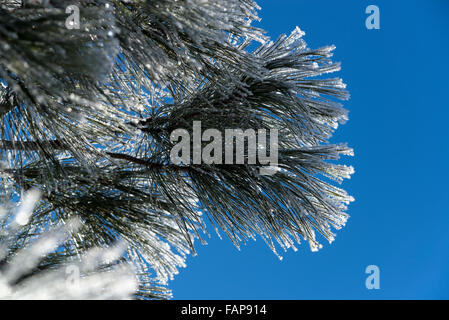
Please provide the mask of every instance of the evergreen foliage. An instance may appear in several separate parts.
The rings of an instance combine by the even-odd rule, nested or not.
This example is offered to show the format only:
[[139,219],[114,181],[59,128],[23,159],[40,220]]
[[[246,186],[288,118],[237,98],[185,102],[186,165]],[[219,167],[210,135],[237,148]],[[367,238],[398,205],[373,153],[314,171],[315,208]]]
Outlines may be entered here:
[[[334,230],[342,227],[347,219],[346,206],[354,199],[336,185],[353,172],[353,168],[335,163],[340,155],[352,155],[352,150],[344,144],[330,144],[329,140],[336,128],[347,120],[347,112],[338,101],[349,98],[341,79],[322,76],[340,70],[340,65],[331,61],[333,46],[309,50],[299,28],[273,41],[251,23],[257,19],[258,5],[250,0],[66,0],[0,0],[0,101],[2,181],[15,191],[2,190],[5,203],[17,201],[19,195],[38,189],[42,196],[25,229],[10,236],[0,235],[0,240],[13,247],[5,257],[0,256],[6,264],[29,245],[31,239],[45,236],[54,225],[77,221],[80,227],[70,230],[66,244],[42,261],[32,265],[33,272],[49,266],[56,268],[71,256],[81,257],[97,247],[108,248],[118,241],[126,241],[127,248],[119,263],[133,262],[139,282],[136,297],[162,299],[172,296],[166,284],[185,264],[186,255],[195,251],[194,238],[205,239],[207,221],[219,232],[224,232],[236,246],[260,235],[276,253],[276,247],[292,248],[304,238],[314,251],[320,247],[318,233],[331,242],[334,238]],[[193,121],[201,121],[203,128],[214,128],[221,131],[230,128],[279,129],[279,170],[273,175],[259,175],[261,164],[227,165],[192,164],[176,165],[170,162],[171,132],[179,128],[191,130]],[[79,7],[80,29],[71,29],[66,26],[68,5]]]

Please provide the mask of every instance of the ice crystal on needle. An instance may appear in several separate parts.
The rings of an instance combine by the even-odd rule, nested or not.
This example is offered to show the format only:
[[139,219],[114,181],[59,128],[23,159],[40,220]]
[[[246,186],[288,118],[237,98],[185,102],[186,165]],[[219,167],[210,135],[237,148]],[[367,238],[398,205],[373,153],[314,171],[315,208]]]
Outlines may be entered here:
[[[97,247],[105,248],[123,240],[128,244],[117,264],[132,263],[137,274],[138,286],[135,295],[140,298],[164,299],[172,296],[166,285],[184,264],[187,255],[195,252],[194,239],[204,240],[208,220],[218,232],[224,232],[237,247],[249,239],[262,238],[272,250],[294,248],[304,239],[314,251],[320,249],[320,235],[330,242],[334,240],[336,230],[344,226],[348,217],[346,207],[354,199],[337,185],[354,172],[352,167],[336,163],[341,155],[352,155],[352,149],[345,144],[329,144],[333,132],[348,119],[348,113],[338,101],[347,99],[349,95],[342,80],[327,76],[340,70],[340,64],[332,61],[334,45],[311,50],[304,40],[305,33],[299,28],[272,41],[263,30],[252,25],[260,8],[251,0],[36,0],[30,1],[0,0],[0,161],[7,163],[0,168],[1,180],[10,185],[17,197],[37,189],[43,197],[31,215],[26,201],[6,230],[17,239],[14,252],[21,253],[37,235],[44,237],[52,229],[62,230],[72,221],[79,221],[79,228],[62,234],[69,234],[50,256],[57,257],[64,253],[64,259],[54,264],[35,258],[28,269],[60,270],[67,258],[80,257]],[[192,130],[193,123],[199,121],[204,129],[212,128],[223,132],[228,129],[278,130],[278,168],[272,170],[272,175],[259,175],[263,163],[221,164],[186,163],[178,166],[169,160],[174,144],[169,135],[176,129]],[[28,279],[41,279],[30,275],[13,278],[7,266],[16,266],[12,255],[0,265],[5,279],[3,287],[25,295],[15,284],[29,284]],[[67,5],[75,5],[80,12],[79,30],[66,27]],[[21,227],[19,236],[10,229],[14,224]],[[55,241],[44,242],[49,249],[54,249]]]
[[[11,204],[3,204],[0,210],[0,299],[131,299],[137,290],[137,279],[132,266],[125,263],[120,263],[124,248],[120,246],[113,246],[106,248],[94,248],[78,256],[67,255],[63,246],[66,242],[70,234],[79,229],[79,221],[72,220],[61,226],[54,226],[44,233],[23,244],[23,236],[31,230],[26,228],[34,207],[39,201],[39,192],[35,190],[27,192],[18,209],[14,210]],[[58,263],[54,263],[55,259]]]

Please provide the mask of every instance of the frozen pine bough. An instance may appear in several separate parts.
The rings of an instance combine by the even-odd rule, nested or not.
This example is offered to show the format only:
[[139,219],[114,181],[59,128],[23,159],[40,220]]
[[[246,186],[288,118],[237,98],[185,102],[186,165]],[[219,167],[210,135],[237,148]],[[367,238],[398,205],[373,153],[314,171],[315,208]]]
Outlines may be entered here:
[[[14,210],[6,210],[3,246],[7,249],[1,259],[2,292],[10,297],[28,294],[22,288],[38,288],[37,281],[71,282],[93,286],[103,280],[105,298],[119,289],[112,285],[115,269],[121,275],[123,266],[132,265],[137,279],[136,298],[163,299],[172,297],[167,285],[184,265],[186,257],[195,251],[195,243],[205,243],[209,226],[226,235],[237,247],[251,239],[262,238],[273,251],[295,249],[301,241],[307,241],[312,250],[318,250],[324,241],[333,241],[337,230],[344,226],[348,218],[347,205],[354,199],[338,185],[353,173],[353,168],[339,163],[339,156],[354,154],[348,145],[328,143],[334,131],[348,119],[348,113],[339,102],[350,97],[342,80],[329,75],[340,70],[340,64],[332,61],[333,45],[311,50],[304,40],[304,33],[299,28],[272,41],[262,29],[253,26],[259,8],[253,0],[158,0],[90,0],[68,1],[40,0],[0,0],[0,158],[5,164],[0,170],[16,197],[2,193],[6,203],[14,203],[30,190],[39,190],[42,197],[31,215],[13,217]],[[174,143],[169,136],[176,129],[192,130],[193,123],[200,121],[203,129],[279,130],[277,167],[271,175],[259,175],[264,163],[224,164],[186,163],[178,166],[169,160]],[[66,28],[68,4],[79,8],[79,28]],[[127,243],[121,255],[114,243]],[[55,293],[50,292],[34,293],[38,298]],[[34,252],[27,261],[22,250]],[[75,281],[78,271],[81,278],[92,282]],[[35,242],[44,244],[42,248],[31,246]]]
[[0,299],[129,299],[133,297],[137,289],[137,278],[133,267],[129,264],[120,261],[124,251],[124,245],[110,246],[106,248],[93,248],[79,255],[69,253],[67,246],[70,234],[76,232],[79,227],[79,221],[72,220],[62,225],[53,226],[47,231],[42,234],[31,239],[24,239],[25,235],[35,230],[28,225],[33,208],[40,202],[40,193],[36,190],[30,190],[25,195],[23,200],[19,204],[13,203],[1,204],[0,213]]

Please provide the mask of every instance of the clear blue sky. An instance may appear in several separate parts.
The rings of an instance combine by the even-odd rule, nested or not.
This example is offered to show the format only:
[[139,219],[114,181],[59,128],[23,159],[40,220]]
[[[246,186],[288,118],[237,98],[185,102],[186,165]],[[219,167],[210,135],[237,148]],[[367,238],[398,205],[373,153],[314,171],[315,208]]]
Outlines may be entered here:
[[[310,252],[307,244],[301,245],[298,252],[288,251],[281,262],[261,240],[251,242],[239,251],[226,239],[221,240],[213,233],[207,246],[198,246],[198,256],[188,258],[187,265],[170,285],[176,299],[449,299],[449,0],[408,1],[260,0],[262,22],[259,24],[274,38],[283,33],[289,33],[297,25],[306,32],[305,39],[311,48],[332,44],[337,46],[335,60],[342,61],[342,70],[339,75],[347,82],[352,99],[344,105],[350,110],[350,121],[339,129],[333,141],[348,142],[355,150],[355,157],[345,157],[344,162],[354,165],[356,172],[351,180],[342,185],[357,199],[349,208],[350,219],[333,244],[324,244],[324,248],[317,253]],[[381,30],[366,30],[365,25],[365,8],[371,4],[379,5],[381,15]],[[380,267],[380,290],[366,290],[365,285],[365,267],[373,264]]]

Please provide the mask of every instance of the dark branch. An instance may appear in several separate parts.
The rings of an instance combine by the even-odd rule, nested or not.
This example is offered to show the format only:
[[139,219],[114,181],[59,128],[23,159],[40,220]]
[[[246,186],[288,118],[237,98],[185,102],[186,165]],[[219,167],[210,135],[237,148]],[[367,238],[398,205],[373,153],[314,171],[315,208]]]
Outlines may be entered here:
[[[181,166],[177,165],[169,164],[154,163],[147,160],[138,158],[127,154],[119,153],[107,152],[103,153],[113,159],[123,160],[144,166],[150,169],[165,171],[171,170],[178,171],[183,171],[188,172],[190,168],[186,166]],[[57,140],[45,141],[35,142],[37,141],[21,141],[19,142],[7,140],[1,140],[1,146],[5,149],[22,150],[31,151],[36,150],[40,147],[44,147],[51,148],[55,150],[67,150],[63,143]]]

